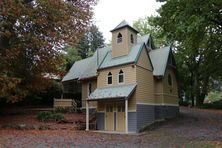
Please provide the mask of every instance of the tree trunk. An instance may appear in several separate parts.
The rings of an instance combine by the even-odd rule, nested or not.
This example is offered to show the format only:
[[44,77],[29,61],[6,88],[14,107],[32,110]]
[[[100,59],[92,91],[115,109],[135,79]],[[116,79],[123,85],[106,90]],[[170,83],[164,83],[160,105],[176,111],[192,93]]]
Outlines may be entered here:
[[194,104],[194,99],[193,86],[193,73],[191,71],[191,77],[190,81],[191,79],[190,83],[191,87],[190,91],[190,95],[192,103],[191,105],[193,108]]
[[206,94],[207,96],[208,90],[209,76],[208,76],[205,78],[204,79],[201,87],[202,89],[199,93],[198,101],[197,102],[197,106],[199,107],[203,104]]

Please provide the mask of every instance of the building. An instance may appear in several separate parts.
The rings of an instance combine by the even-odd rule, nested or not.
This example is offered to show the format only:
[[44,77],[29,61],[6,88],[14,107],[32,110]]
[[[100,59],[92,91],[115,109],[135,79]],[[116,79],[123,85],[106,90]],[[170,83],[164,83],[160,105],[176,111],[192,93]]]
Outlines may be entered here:
[[142,128],[160,119],[174,117],[179,113],[178,100],[178,84],[177,80],[175,60],[170,46],[158,49],[154,49],[152,39],[150,35],[141,36],[137,35],[138,31],[132,27],[125,21],[123,21],[111,31],[112,35],[112,45],[108,47],[103,48],[96,51],[93,56],[76,62],[67,74],[63,79],[63,82],[81,82],[82,98],[82,106],[86,111],[86,130],[89,130],[89,112],[92,110],[96,110],[97,118],[97,129],[100,130],[124,132],[137,132]]

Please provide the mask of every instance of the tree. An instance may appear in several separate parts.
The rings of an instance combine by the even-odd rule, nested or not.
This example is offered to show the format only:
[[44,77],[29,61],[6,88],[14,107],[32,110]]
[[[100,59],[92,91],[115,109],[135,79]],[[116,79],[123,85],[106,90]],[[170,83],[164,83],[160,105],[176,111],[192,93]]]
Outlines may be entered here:
[[72,47],[68,47],[66,50],[65,58],[66,60],[65,67],[65,71],[68,71],[76,61],[81,60],[81,57],[78,53],[77,49]]
[[0,76],[1,93],[0,99],[5,97],[9,100],[17,100],[29,92],[38,91],[48,86],[43,76],[46,73],[50,73],[57,74],[59,71],[58,67],[63,61],[61,54],[64,46],[69,45],[76,45],[80,36],[85,32],[93,13],[92,10],[92,6],[96,4],[96,0],[84,0],[80,1],[68,0],[65,1],[61,0],[4,0],[0,2]]
[[99,30],[97,26],[93,25],[91,25],[87,32],[84,35],[81,39],[79,43],[76,48],[78,49],[78,52],[82,59],[86,58],[90,56],[95,52],[97,48],[101,48],[105,46],[104,39],[103,35],[102,34]]
[[82,36],[80,41],[79,42],[76,47],[68,46],[65,51],[67,52],[64,55],[65,61],[66,59],[65,65],[62,66],[65,67],[65,71],[68,71],[75,62],[82,59],[86,58],[93,55],[95,51],[99,48],[105,47],[104,40],[102,33],[99,31],[97,26],[93,25],[92,25],[90,26],[89,27],[88,32],[87,32]]
[[210,83],[212,80],[216,80],[221,78],[222,70],[220,66],[222,63],[222,21],[222,1],[218,0],[200,1],[202,0],[190,0],[189,2],[185,0],[167,0],[162,6],[159,11],[159,15],[155,19],[155,25],[161,27],[163,34],[171,41],[175,43],[176,55],[177,63],[180,77],[183,81],[183,85],[192,100],[194,106],[194,99],[196,98],[197,106],[201,106],[208,92]]
[[154,38],[152,38],[156,47],[157,48],[163,46],[168,45],[170,44],[167,39],[165,35],[163,33],[162,35],[162,30],[161,30],[162,28],[158,26],[156,26],[155,21],[155,16],[151,16],[149,17],[141,18],[137,20],[133,23],[133,27],[137,29],[139,31],[140,35],[144,35],[149,34]]

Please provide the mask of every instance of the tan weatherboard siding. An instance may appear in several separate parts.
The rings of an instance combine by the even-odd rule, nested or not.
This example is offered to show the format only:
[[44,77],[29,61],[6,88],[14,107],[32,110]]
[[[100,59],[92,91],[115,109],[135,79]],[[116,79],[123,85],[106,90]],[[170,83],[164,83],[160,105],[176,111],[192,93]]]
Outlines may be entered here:
[[[125,103],[124,100],[120,100],[122,101],[115,101],[117,102],[113,101],[106,101],[108,102],[104,101],[98,101],[98,105],[97,110],[99,112],[105,112],[106,108],[105,107],[107,103],[110,103],[114,105],[114,106],[113,110],[116,111],[116,103],[121,102]],[[135,111],[136,109],[136,100],[135,96],[136,96],[134,92],[130,98],[129,97],[128,106],[128,110],[131,111]]]
[[[99,73],[97,80],[97,87],[100,88],[116,86],[123,85],[136,84],[136,67],[131,64],[128,65],[120,66],[106,69],[100,70]],[[135,110],[136,108],[136,99],[135,94],[134,92],[128,102],[129,104],[129,110]],[[120,70],[122,70],[124,73],[124,82],[123,84],[119,84],[118,81],[118,75]],[[113,73],[112,74],[112,82],[114,82],[110,85],[107,84],[107,77],[109,72]]]
[[144,68],[152,71],[152,67],[149,59],[146,51],[145,47],[144,47],[141,52],[140,55],[139,59],[138,60],[137,65],[143,67]]
[[168,94],[164,94],[164,102],[163,102],[166,106],[167,104],[174,105],[178,105],[178,96]]
[[[88,96],[88,87],[89,81],[92,85],[92,93],[97,87],[97,81],[95,78],[94,80],[84,81],[82,83],[82,108],[85,108],[86,102],[85,100]],[[96,108],[97,106],[97,102],[89,102],[89,107],[92,108]]]
[[162,79],[158,79],[154,78],[154,93],[155,103],[160,104],[164,103],[163,102],[163,83]]
[[[121,66],[109,68],[107,69],[99,70],[98,74],[97,85],[98,88],[101,88],[113,86],[125,85],[132,84],[136,84],[136,70],[135,66],[132,65],[134,64],[131,64],[127,65]],[[123,84],[119,84],[118,81],[118,75],[120,71],[121,69],[124,73],[124,82]],[[113,73],[112,74],[112,84],[110,85],[107,84],[107,77],[109,72]]]
[[136,93],[137,103],[155,103],[154,96],[153,83],[154,83],[152,71],[147,70],[138,66],[136,66],[136,72],[137,82],[137,86]]
[[153,86],[154,81],[151,64],[149,59],[145,50],[147,49],[143,48],[141,52],[140,56],[137,63],[136,70],[137,87],[136,92],[137,103],[155,103],[154,96],[154,84]]
[[[173,69],[168,67],[166,70],[165,75],[163,79],[163,87],[164,103],[178,104],[178,86],[176,77],[174,72]],[[170,74],[172,78],[172,86],[169,86],[168,83],[168,74]],[[172,90],[172,92],[169,91]]]
[[[112,35],[112,57],[117,57],[125,55],[127,55],[130,51],[133,44],[131,42],[130,37],[132,33],[134,38],[134,43],[138,42],[137,41],[137,37],[136,33],[131,30],[128,28],[124,28],[113,32]],[[122,42],[118,43],[117,42],[117,37],[120,32],[122,35]]]

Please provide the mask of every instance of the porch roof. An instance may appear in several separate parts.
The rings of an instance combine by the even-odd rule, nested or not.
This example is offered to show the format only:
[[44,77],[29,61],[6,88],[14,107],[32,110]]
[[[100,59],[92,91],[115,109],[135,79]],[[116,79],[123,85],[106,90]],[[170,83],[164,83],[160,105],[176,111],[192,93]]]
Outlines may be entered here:
[[137,85],[136,84],[133,84],[129,85],[122,85],[109,87],[103,88],[98,88],[92,93],[91,94],[88,99],[88,101],[102,100],[113,99],[120,99],[129,98],[134,91]]

